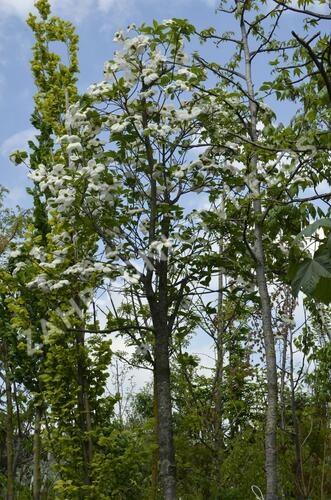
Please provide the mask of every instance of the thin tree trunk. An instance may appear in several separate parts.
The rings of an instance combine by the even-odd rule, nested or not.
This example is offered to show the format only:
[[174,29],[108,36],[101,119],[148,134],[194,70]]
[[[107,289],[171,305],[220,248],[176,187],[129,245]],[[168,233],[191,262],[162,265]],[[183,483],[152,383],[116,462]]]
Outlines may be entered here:
[[288,333],[286,328],[283,333],[283,341],[282,362],[281,369],[280,392],[280,407],[281,425],[282,431],[285,431],[286,424],[285,405],[285,385],[286,367],[287,355]]
[[78,383],[79,387],[78,398],[79,420],[80,430],[82,438],[83,469],[83,480],[85,485],[91,485],[90,476],[90,464],[92,460],[93,452],[92,440],[90,435],[91,427],[91,418],[88,397],[86,373],[86,366],[84,348],[84,332],[78,334],[77,340],[78,356],[77,362],[78,372]]
[[[151,496],[151,500],[157,500],[158,492],[158,487],[159,465],[159,450],[158,446],[153,450],[152,465],[152,475]],[[154,424],[154,428],[155,444],[158,440],[158,404],[156,386],[156,382],[155,369],[153,372],[153,410]]]
[[[277,492],[278,488],[277,473],[277,443],[276,439],[277,425],[277,414],[278,398],[277,393],[278,389],[277,384],[277,371],[274,338],[272,327],[272,313],[267,283],[265,265],[265,258],[263,240],[263,230],[262,207],[260,196],[260,186],[256,177],[256,188],[255,198],[253,202],[253,210],[255,217],[254,235],[255,239],[254,246],[256,277],[261,303],[262,323],[266,360],[267,384],[267,405],[265,439],[265,462],[267,489],[266,494],[266,500],[276,500],[278,497]],[[255,143],[258,139],[257,126],[257,117],[258,109],[256,104],[255,95],[252,77],[251,57],[244,15],[244,7],[241,0],[236,0],[238,11],[240,14],[240,23],[244,55],[245,59],[245,74],[247,89],[247,93],[249,97],[250,121],[250,132],[251,138]],[[253,154],[250,163],[251,171],[253,176],[257,177],[257,164],[258,160],[256,154]]]
[[265,442],[265,463],[267,483],[267,491],[266,500],[277,500],[277,446],[276,442],[277,420],[277,373],[275,347],[271,319],[271,309],[270,298],[267,286],[264,261],[264,253],[262,239],[262,231],[260,226],[257,222],[255,230],[255,237],[256,273],[257,281],[261,303],[262,322],[266,360],[267,380],[267,408],[266,419]]
[[290,375],[291,397],[291,409],[293,425],[293,435],[295,451],[295,467],[297,483],[299,491],[298,496],[297,495],[298,500],[302,500],[306,497],[304,477],[303,475],[302,456],[301,451],[300,434],[299,423],[297,415],[297,411],[295,397],[294,371],[293,356],[293,337],[291,331],[290,336],[290,340],[289,344],[290,348]]
[[[215,407],[215,436],[216,458],[216,478],[219,489],[221,488],[222,476],[223,449],[224,447],[223,424],[223,376],[224,354],[224,332],[223,289],[223,283],[224,277],[221,271],[219,272],[218,281],[218,302],[217,325],[216,354],[215,381],[215,393],[214,397]],[[222,242],[219,247],[219,253],[222,254]]]
[[115,365],[116,381],[116,389],[119,396],[118,405],[119,409],[119,413],[118,416],[121,426],[123,425],[122,405],[122,394],[120,377],[118,364],[118,360],[116,359]]
[[158,419],[158,435],[159,447],[160,469],[160,477],[162,485],[164,498],[166,500],[176,500],[176,474],[175,457],[172,422],[172,410],[170,380],[169,345],[169,334],[167,324],[164,317],[162,318],[159,307],[154,307],[153,321],[155,330],[155,376],[157,403]]
[[[280,416],[280,423],[282,432],[281,437],[281,442],[283,450],[287,449],[286,448],[286,440],[287,442],[286,433],[286,409],[285,388],[286,370],[287,356],[288,334],[288,330],[286,326],[283,332],[283,346],[281,366],[280,394],[279,400]],[[281,486],[280,494],[283,498],[285,494],[285,490],[283,486]]]
[[41,496],[41,421],[42,411],[39,405],[36,409],[35,418],[35,424],[33,442],[33,500],[40,500]]
[[7,493],[6,500],[14,500],[14,446],[13,442],[14,438],[13,410],[12,391],[10,376],[10,372],[8,360],[8,353],[6,347],[4,349],[4,359],[5,381],[6,403],[6,441],[7,463]]
[[[176,475],[175,454],[172,423],[172,410],[170,376],[169,346],[171,329],[168,324],[168,268],[167,249],[163,253],[164,259],[151,259],[148,268],[145,283],[146,296],[149,303],[155,334],[155,352],[154,367],[157,403],[159,456],[160,468],[160,477],[165,500],[176,500]],[[157,184],[153,174],[155,163],[153,156],[153,149],[148,134],[144,139],[147,159],[150,172],[150,205],[149,228],[149,245],[155,240],[156,233],[157,211],[158,200],[157,195]],[[165,216],[161,224],[163,237],[169,238],[170,217]],[[143,128],[146,129],[148,125],[148,113],[146,107],[146,101],[142,99],[143,110],[142,117]],[[153,291],[152,282],[154,269],[157,293]]]
[[17,390],[15,381],[13,381],[12,390],[13,408],[13,412],[16,416],[17,435],[15,445],[14,462],[13,467],[14,473],[14,477],[16,474],[17,466],[22,446],[22,437],[23,439],[21,421],[19,405],[18,400]]

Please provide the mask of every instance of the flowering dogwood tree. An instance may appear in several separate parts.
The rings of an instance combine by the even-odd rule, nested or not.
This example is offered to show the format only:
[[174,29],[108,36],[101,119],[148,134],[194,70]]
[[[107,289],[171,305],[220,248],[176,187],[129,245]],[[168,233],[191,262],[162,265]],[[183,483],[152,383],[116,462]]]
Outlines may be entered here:
[[[29,176],[45,194],[48,209],[52,216],[50,224],[57,228],[52,233],[48,251],[36,245],[31,251],[43,270],[30,282],[30,286],[46,290],[64,290],[79,281],[89,282],[95,275],[108,279],[121,279],[148,304],[150,315],[148,327],[152,333],[150,348],[154,351],[154,366],[158,412],[158,433],[161,477],[165,498],[175,498],[176,482],[171,410],[169,347],[185,299],[191,295],[193,282],[210,273],[209,260],[203,258],[210,249],[202,228],[198,228],[199,214],[187,200],[189,195],[203,199],[205,188],[213,177],[214,162],[206,154],[206,132],[201,123],[201,117],[217,112],[217,107],[209,97],[192,91],[195,82],[203,85],[204,71],[196,66],[187,67],[189,60],[183,50],[183,40],[191,35],[193,27],[183,22],[170,21],[137,30],[131,25],[128,33],[117,32],[114,39],[121,47],[105,65],[105,79],[100,83],[91,85],[82,99],[68,108],[66,115],[66,133],[58,138],[58,145],[53,152],[53,164],[49,167],[41,163]],[[201,258],[191,259],[198,252]]]
[[[200,40],[224,44],[223,63],[210,62],[198,54],[188,58],[183,47],[197,31],[188,21],[177,19],[117,32],[114,40],[119,46],[112,59],[105,63],[103,80],[90,86],[79,99],[75,85],[77,40],[71,25],[48,18],[50,12],[47,0],[36,2],[43,21],[29,18],[37,39],[33,69],[38,89],[33,123],[41,133],[28,159],[34,199],[34,221],[11,255],[12,276],[7,278],[14,291],[10,309],[16,316],[11,323],[19,330],[30,328],[37,343],[45,340],[43,374],[37,373],[53,427],[53,451],[61,477],[56,488],[65,495],[95,493],[108,495],[116,480],[103,489],[103,478],[109,473],[112,456],[105,463],[99,446],[116,447],[105,423],[105,434],[92,433],[99,414],[103,414],[98,397],[104,386],[110,354],[109,343],[99,341],[101,334],[122,332],[137,349],[132,361],[154,369],[153,413],[157,424],[158,450],[153,452],[152,491],[156,497],[158,458],[164,499],[176,499],[176,472],[172,412],[174,396],[180,424],[182,443],[192,442],[192,455],[200,438],[202,448],[211,459],[209,474],[200,490],[203,497],[223,494],[229,486],[233,495],[244,496],[258,483],[263,488],[265,467],[267,499],[277,499],[282,472],[277,461],[278,414],[285,431],[287,418],[293,432],[297,488],[307,494],[296,406],[293,357],[295,299],[291,298],[288,264],[310,254],[300,248],[300,237],[310,236],[318,226],[330,227],[327,219],[300,232],[317,215],[322,216],[321,200],[330,195],[304,195],[327,178],[329,165],[326,127],[328,122],[325,63],[327,43],[322,37],[314,48],[299,33],[283,43],[275,38],[278,25],[288,6],[276,1],[267,13],[266,2],[223,2],[218,6],[223,15],[230,15],[235,32],[218,35],[213,27],[199,33]],[[198,328],[207,332],[214,341],[216,356],[213,379],[201,375],[196,358],[181,350],[191,333]],[[107,326],[101,330],[95,310],[91,325],[83,292],[100,289],[122,293],[122,305],[111,296],[114,314],[108,313]],[[315,267],[331,255],[326,237],[315,258],[293,278],[294,291],[307,291],[330,271]],[[258,462],[235,492],[227,458],[248,460],[241,443],[245,440],[251,456],[259,452]],[[304,105],[288,126],[284,126],[272,108],[275,97]],[[255,82],[254,64],[261,54],[277,72],[273,82]],[[59,56],[48,51],[52,41],[69,41],[69,65],[64,67]],[[319,68],[306,85],[295,82],[303,53],[306,72]],[[192,410],[180,391],[187,391],[192,402],[201,397],[204,403]],[[186,492],[193,490],[207,469],[203,466]],[[77,472],[73,460],[77,442],[82,452]],[[256,436],[251,450],[251,434],[265,433],[265,449]],[[52,320],[44,338],[39,319]],[[16,152],[12,159],[26,162],[28,154]],[[180,474],[187,467],[186,460],[178,459]],[[286,417],[286,397],[291,403],[291,417]],[[302,352],[307,353],[306,333],[302,340]],[[316,361],[324,350],[312,349]],[[227,61],[230,43],[235,48]],[[319,466],[325,467],[325,450]],[[208,401],[207,415],[200,415]],[[286,394],[286,376],[291,394]],[[114,402],[107,406],[108,418]],[[289,347],[289,376],[286,372]],[[79,423],[71,430],[72,419]],[[253,400],[257,408],[248,410]]]

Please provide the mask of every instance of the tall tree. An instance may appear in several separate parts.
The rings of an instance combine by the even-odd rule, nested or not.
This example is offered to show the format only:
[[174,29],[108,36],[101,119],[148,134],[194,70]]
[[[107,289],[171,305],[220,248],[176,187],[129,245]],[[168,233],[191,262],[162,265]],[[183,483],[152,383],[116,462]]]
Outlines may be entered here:
[[[207,112],[210,106],[209,101],[193,96],[189,101],[186,96],[194,82],[203,81],[204,73],[196,67],[193,71],[177,68],[177,62],[186,61],[182,47],[184,38],[189,36],[194,28],[184,23],[168,23],[141,28],[134,39],[119,31],[114,38],[125,47],[105,67],[105,76],[113,82],[92,85],[78,106],[72,106],[67,115],[68,134],[59,139],[63,147],[55,155],[64,172],[56,167],[50,178],[39,168],[38,181],[47,191],[52,183],[52,196],[47,203],[61,212],[60,219],[70,217],[71,224],[82,228],[82,234],[88,229],[103,242],[105,255],[87,266],[83,261],[79,267],[66,270],[66,274],[98,272],[114,277],[122,275],[148,306],[152,318],[147,330],[153,332],[154,364],[158,413],[158,430],[161,478],[165,498],[175,498],[176,484],[171,408],[170,368],[169,361],[171,340],[180,318],[183,299],[192,292],[190,285],[199,277],[210,272],[203,269],[204,259],[192,261],[192,256],[205,249],[202,234],[197,231],[193,213],[189,216],[184,213],[184,200],[188,194],[203,190],[212,174],[200,174],[199,169],[204,159],[188,160],[186,153],[192,140],[203,143],[197,116]],[[105,145],[98,137],[101,131],[106,131],[110,137]],[[171,101],[179,103],[175,107]]]

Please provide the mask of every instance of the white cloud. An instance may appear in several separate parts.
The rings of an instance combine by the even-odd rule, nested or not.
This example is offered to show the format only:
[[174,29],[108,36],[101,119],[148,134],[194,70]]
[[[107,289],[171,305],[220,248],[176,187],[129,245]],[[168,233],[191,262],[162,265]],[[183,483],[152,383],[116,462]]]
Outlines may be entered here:
[[11,15],[22,17],[26,17],[29,12],[33,9],[34,0],[0,0],[0,12],[2,15],[13,16]]
[[[142,0],[50,0],[53,11],[55,15],[60,15],[69,19],[77,23],[86,18],[97,10],[102,13],[107,13],[111,11],[116,20],[119,16],[126,19],[128,16],[132,16],[132,12],[150,1]],[[15,16],[24,20],[30,12],[34,11],[34,4],[35,0],[0,0],[0,16],[5,17]],[[201,3],[205,3],[210,7],[215,7],[219,0],[200,0]],[[176,0],[182,3],[193,3],[197,0]],[[158,0],[159,4],[162,1]]]
[[216,8],[218,6],[219,2],[218,0],[204,0],[204,4],[205,2],[209,7]]
[[21,186],[16,186],[10,189],[6,197],[6,205],[9,207],[14,207],[18,205],[22,206],[26,206],[30,201],[31,204],[31,200],[30,195],[27,194],[26,189],[23,185]]
[[99,10],[103,12],[108,12],[116,3],[120,3],[115,0],[98,0],[98,6]]
[[27,149],[27,141],[34,139],[36,131],[32,128],[29,128],[18,132],[12,135],[5,139],[1,145],[0,149],[1,155],[6,156],[6,158],[9,154],[18,149]]
[[89,15],[95,11],[95,0],[51,0],[51,4],[55,15],[60,15],[67,18],[76,23],[78,23],[84,19]]
[[[119,0],[60,0],[51,0],[50,2],[54,12],[54,14],[59,14],[67,17],[76,22],[79,22],[85,18],[90,14],[97,9],[98,10],[104,13],[109,11],[113,7],[121,9],[123,3]],[[0,0],[0,14],[3,16],[16,16],[25,19],[30,12],[34,11],[34,4],[35,0]]]
[[[80,20],[87,15],[93,6],[93,0],[81,0],[77,1],[73,0],[51,0],[51,4],[54,9],[54,13],[59,13],[68,15],[76,20]],[[34,11],[34,4],[35,0],[0,0],[0,13],[5,16],[17,16],[23,19],[25,19],[30,12]]]

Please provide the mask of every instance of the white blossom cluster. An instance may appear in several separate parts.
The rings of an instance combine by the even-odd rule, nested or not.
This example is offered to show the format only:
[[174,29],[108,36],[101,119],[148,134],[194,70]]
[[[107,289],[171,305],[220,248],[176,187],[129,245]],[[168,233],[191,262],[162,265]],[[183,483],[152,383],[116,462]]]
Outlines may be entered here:
[[[121,45],[113,59],[105,64],[103,81],[90,86],[86,93],[86,100],[72,104],[66,112],[65,121],[66,133],[58,138],[52,166],[40,163],[38,168],[31,171],[29,176],[44,194],[49,212],[57,229],[51,238],[54,248],[62,247],[59,252],[49,249],[47,255],[41,246],[35,245],[30,253],[31,259],[39,265],[41,272],[28,284],[44,290],[56,290],[64,287],[77,278],[88,281],[95,273],[106,276],[114,273],[114,262],[120,258],[121,250],[119,243],[121,229],[104,224],[103,220],[109,220],[109,214],[116,213],[116,204],[121,198],[121,190],[128,188],[129,183],[140,183],[142,188],[132,204],[126,208],[126,215],[140,218],[139,211],[146,212],[146,207],[139,197],[152,197],[149,177],[145,172],[145,137],[148,137],[154,152],[169,148],[176,144],[176,154],[171,154],[166,175],[163,162],[155,163],[152,177],[156,182],[157,203],[165,203],[170,196],[201,190],[211,172],[217,167],[207,156],[183,160],[185,149],[193,142],[199,145],[204,130],[200,122],[200,117],[218,109],[217,101],[206,98],[188,99],[187,93],[196,76],[194,71],[184,67],[189,61],[183,50],[181,42],[176,46],[176,64],[170,60],[167,52],[153,45],[151,36],[143,34],[135,36],[120,31],[115,34],[115,41]],[[81,234],[75,239],[75,232],[84,231],[81,219],[97,224],[101,232],[99,236],[106,247],[111,240],[117,242],[106,250],[102,258],[88,257],[84,251],[84,238]],[[170,238],[159,237],[144,246],[146,254],[161,257],[166,248],[168,253],[174,245]],[[122,274],[125,280],[132,284],[138,283],[140,274],[123,269]],[[139,218],[139,230],[142,238],[148,239],[149,230],[148,223]],[[116,159],[120,147],[119,142],[125,140],[126,135],[131,136],[125,145],[124,156],[120,161]],[[180,106],[170,98],[175,92],[181,95]],[[160,80],[171,73],[168,84],[160,86]],[[24,270],[23,262],[16,265],[16,273]],[[61,279],[53,280],[56,274],[61,274]],[[169,209],[169,218],[174,216]]]

